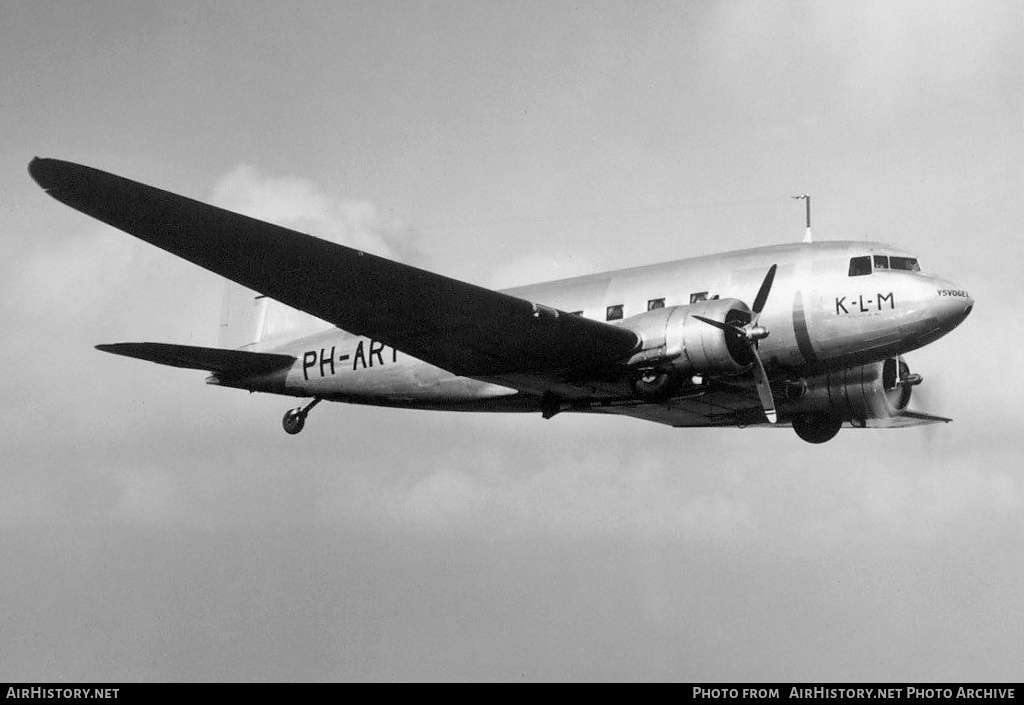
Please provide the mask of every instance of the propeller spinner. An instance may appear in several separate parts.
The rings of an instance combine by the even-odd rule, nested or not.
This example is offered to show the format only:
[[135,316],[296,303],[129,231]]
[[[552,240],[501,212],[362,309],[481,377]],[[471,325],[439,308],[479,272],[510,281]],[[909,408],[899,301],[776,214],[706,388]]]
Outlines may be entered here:
[[766,417],[769,423],[776,424],[777,418],[774,401],[767,375],[758,354],[758,340],[768,337],[769,332],[765,327],[758,325],[758,320],[766,302],[777,270],[777,265],[773,264],[769,269],[762,283],[751,308],[753,314],[749,323],[741,326],[717,321],[694,314],[694,318],[735,336],[745,342],[753,360],[752,370],[758,395]]

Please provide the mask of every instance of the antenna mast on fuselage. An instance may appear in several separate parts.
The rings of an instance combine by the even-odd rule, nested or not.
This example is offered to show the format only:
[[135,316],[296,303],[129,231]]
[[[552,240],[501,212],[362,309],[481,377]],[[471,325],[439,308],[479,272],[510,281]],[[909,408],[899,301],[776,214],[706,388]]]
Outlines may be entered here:
[[806,206],[806,228],[803,243],[812,243],[812,238],[810,208],[811,197],[807,194],[800,194],[802,195],[790,197],[796,200],[805,200]]

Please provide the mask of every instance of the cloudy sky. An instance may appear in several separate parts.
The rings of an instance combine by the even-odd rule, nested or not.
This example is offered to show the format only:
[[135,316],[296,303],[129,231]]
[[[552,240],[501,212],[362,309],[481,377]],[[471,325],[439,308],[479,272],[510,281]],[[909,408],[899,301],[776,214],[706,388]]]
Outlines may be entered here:
[[[1024,8],[1017,2],[620,2],[76,3],[0,0],[0,341],[0,679],[31,681],[131,680],[652,679],[685,680],[1020,680],[1024,659],[1024,486],[1020,426],[1024,244]],[[297,438],[282,433],[279,419],[292,400],[204,386],[204,375],[101,354],[93,344],[137,340],[214,344],[221,280],[62,206],[35,187],[25,168],[35,154],[77,161],[491,287],[800,239],[803,207],[788,196],[812,193],[817,237],[884,240],[918,253],[924,267],[964,285],[978,302],[966,325],[907,359],[924,378],[925,409],[957,419],[944,428],[842,432],[831,444],[810,447],[788,430],[674,430],[626,419],[449,414],[321,405]]]

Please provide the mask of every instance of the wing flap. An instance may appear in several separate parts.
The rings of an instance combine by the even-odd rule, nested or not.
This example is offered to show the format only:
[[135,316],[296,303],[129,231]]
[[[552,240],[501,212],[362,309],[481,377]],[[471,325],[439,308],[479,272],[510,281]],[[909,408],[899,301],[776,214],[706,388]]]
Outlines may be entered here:
[[355,334],[373,338],[413,356],[462,376],[477,376],[519,372],[553,372],[606,365],[628,358],[639,341],[633,331],[546,308],[508,294],[503,294],[270,224],[82,165],[57,160],[35,158],[29,166],[30,174],[51,196],[73,208],[227,278]]
[[142,342],[97,345],[96,348],[101,351],[181,368],[205,370],[216,373],[226,373],[244,375],[256,375],[290,367],[296,360],[294,356],[182,345]]

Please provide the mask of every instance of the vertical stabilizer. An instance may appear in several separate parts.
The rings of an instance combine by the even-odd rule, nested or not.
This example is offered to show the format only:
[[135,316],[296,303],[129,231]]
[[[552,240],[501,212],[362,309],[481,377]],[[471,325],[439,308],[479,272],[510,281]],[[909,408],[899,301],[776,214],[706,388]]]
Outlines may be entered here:
[[226,279],[222,301],[218,340],[219,347],[232,350],[245,349],[254,351],[262,348],[273,347],[293,339],[309,335],[331,328],[330,324]]
[[226,280],[222,301],[218,339],[219,347],[229,349],[240,349],[255,346],[263,337],[269,300],[256,292]]

